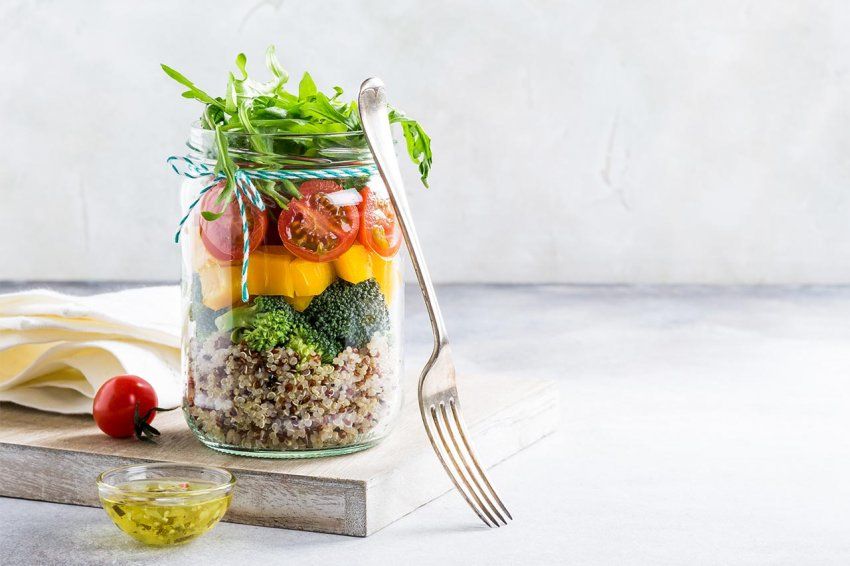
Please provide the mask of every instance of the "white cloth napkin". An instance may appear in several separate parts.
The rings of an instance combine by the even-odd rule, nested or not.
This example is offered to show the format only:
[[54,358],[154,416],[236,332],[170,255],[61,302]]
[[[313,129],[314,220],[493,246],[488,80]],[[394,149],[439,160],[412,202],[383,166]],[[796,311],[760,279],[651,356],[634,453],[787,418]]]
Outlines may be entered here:
[[180,404],[181,394],[179,338],[181,310],[179,286],[141,288],[90,296],[71,296],[47,290],[36,290],[0,295],[0,399],[39,409],[63,413],[90,413],[92,400],[100,385],[113,376],[121,374],[140,375],[156,389],[160,407],[172,407]]

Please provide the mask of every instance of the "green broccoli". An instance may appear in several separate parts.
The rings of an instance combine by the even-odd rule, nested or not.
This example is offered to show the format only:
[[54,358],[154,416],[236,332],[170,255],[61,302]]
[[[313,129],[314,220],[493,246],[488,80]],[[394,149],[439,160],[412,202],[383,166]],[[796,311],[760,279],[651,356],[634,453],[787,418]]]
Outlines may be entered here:
[[277,346],[286,342],[290,334],[293,325],[295,312],[290,306],[289,309],[280,309],[257,314],[252,320],[252,326],[241,334],[241,338],[253,350],[260,352],[268,351]]
[[232,338],[234,342],[245,341],[251,349],[258,351],[267,351],[281,344],[285,343],[290,333],[296,313],[283,297],[273,296],[257,296],[252,304],[234,308],[217,317],[214,325],[221,331],[232,331]]
[[307,321],[320,334],[344,346],[361,347],[368,343],[374,334],[387,331],[389,327],[389,314],[384,298],[376,281],[372,278],[357,284],[351,284],[340,279],[331,284],[323,293],[314,298],[304,312]]
[[292,349],[301,360],[306,360],[315,355],[321,356],[321,353],[317,351],[315,347],[300,336],[301,335],[293,334],[289,337],[285,347]]
[[287,303],[283,297],[275,296],[259,296],[254,299],[252,304],[234,308],[224,313],[215,320],[215,325],[220,331],[244,329],[254,327],[253,321],[260,314],[278,311],[293,311],[292,307]]
[[301,313],[296,312],[294,322],[291,329],[291,334],[286,344],[290,348],[304,358],[306,358],[313,354],[318,354],[324,363],[332,363],[334,358],[343,348],[339,342],[324,335],[312,327]]
[[261,352],[283,345],[293,349],[301,357],[306,359],[313,355],[319,355],[325,363],[331,363],[334,357],[342,350],[342,346],[335,341],[325,336],[312,327],[303,315],[295,310],[282,296],[257,296],[252,304],[233,309],[216,318],[216,327],[223,331],[232,330],[234,342],[244,342],[253,350]]
[[253,350],[263,352],[282,345],[293,349],[303,360],[318,354],[324,363],[330,363],[347,346],[362,347],[377,333],[386,331],[389,326],[389,315],[383,295],[375,279],[370,279],[361,283],[353,284],[340,280],[335,281],[322,293],[311,301],[304,313],[299,313],[281,296],[260,296],[255,298],[252,304],[234,308],[215,319],[215,326],[222,331],[232,331],[234,342],[243,341]]

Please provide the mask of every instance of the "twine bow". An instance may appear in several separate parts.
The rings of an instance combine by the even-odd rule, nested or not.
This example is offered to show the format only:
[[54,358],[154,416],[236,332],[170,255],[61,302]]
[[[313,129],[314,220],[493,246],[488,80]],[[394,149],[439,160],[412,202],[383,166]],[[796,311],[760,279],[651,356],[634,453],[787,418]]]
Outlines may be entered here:
[[[247,279],[249,265],[250,243],[250,231],[245,202],[249,202],[263,212],[266,208],[259,192],[253,184],[252,179],[273,181],[280,180],[339,179],[343,178],[371,176],[378,170],[372,165],[345,167],[329,169],[299,170],[270,170],[237,168],[235,172],[235,187],[234,192],[240,214],[243,236],[243,251],[241,275],[241,300],[246,303],[249,298]],[[179,243],[183,227],[205,194],[221,183],[226,177],[222,174],[217,174],[209,164],[186,156],[170,156],[167,161],[176,174],[192,179],[209,179],[210,181],[199,193],[197,197],[189,206],[186,213],[179,222],[174,242]]]

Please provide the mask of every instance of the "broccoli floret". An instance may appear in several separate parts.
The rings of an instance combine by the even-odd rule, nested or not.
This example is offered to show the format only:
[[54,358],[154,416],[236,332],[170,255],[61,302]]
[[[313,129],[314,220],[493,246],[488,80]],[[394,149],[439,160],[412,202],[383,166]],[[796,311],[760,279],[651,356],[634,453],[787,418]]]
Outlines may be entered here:
[[324,363],[332,363],[334,359],[343,348],[339,342],[328,337],[318,331],[311,326],[303,315],[296,312],[294,322],[291,331],[290,337],[286,345],[305,359],[313,354],[318,354]]
[[258,351],[267,351],[281,344],[285,343],[292,329],[296,312],[282,297],[272,296],[260,296],[255,298],[252,304],[231,309],[220,316],[215,320],[216,327],[222,331],[232,331],[233,341],[245,341],[251,349]]
[[362,347],[377,333],[386,331],[389,327],[389,314],[384,298],[376,281],[372,278],[357,284],[351,284],[340,279],[331,284],[324,292],[312,300],[304,313],[307,320],[316,331],[343,346]]
[[286,343],[286,347],[292,349],[302,360],[306,360],[315,355],[321,356],[321,353],[316,350],[315,346],[304,340],[300,335],[292,334]]
[[259,296],[254,299],[252,304],[234,308],[224,313],[215,320],[215,325],[220,331],[244,329],[254,327],[254,321],[260,314],[278,311],[289,312],[294,312],[291,306],[287,303],[283,297],[275,296]]
[[318,354],[324,363],[330,363],[346,346],[363,347],[376,333],[386,331],[389,326],[389,315],[383,295],[374,278],[358,284],[337,280],[321,294],[313,299],[304,313],[299,313],[281,296],[259,296],[249,305],[235,308],[218,317],[215,322],[217,329],[224,331],[232,331],[234,342],[243,341],[254,351],[265,351],[283,345],[292,349],[304,360]]
[[269,312],[279,310],[291,311],[292,308],[283,296],[264,295],[262,296],[257,296],[254,300],[254,305],[258,308],[259,312]]
[[253,320],[252,328],[243,334],[242,338],[248,345],[252,349],[259,352],[268,351],[277,346],[286,342],[292,328],[294,310],[287,310],[282,309],[258,314]]

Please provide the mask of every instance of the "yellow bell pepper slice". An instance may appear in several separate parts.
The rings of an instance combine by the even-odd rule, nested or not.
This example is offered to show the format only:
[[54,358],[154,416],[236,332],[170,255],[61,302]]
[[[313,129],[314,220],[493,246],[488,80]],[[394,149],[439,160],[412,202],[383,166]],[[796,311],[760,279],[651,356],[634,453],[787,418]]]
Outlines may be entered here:
[[285,297],[285,299],[297,312],[302,312],[308,307],[314,296],[302,296],[300,297]]
[[356,284],[373,277],[372,260],[372,254],[361,244],[355,243],[344,253],[338,258],[333,261],[334,266],[339,277],[351,283]]
[[202,304],[213,310],[218,310],[241,302],[241,265],[223,265],[214,260],[210,260],[201,267],[198,272],[201,286]]
[[392,303],[400,287],[401,275],[399,267],[400,259],[393,258],[389,259],[383,257],[373,252],[370,252],[373,274],[383,294],[388,305]]
[[292,278],[294,292],[294,296],[299,297],[314,296],[320,294],[332,283],[335,278],[335,274],[333,266],[328,262],[313,262],[299,258],[295,258],[290,262],[289,267]]
[[294,285],[290,265],[295,257],[282,246],[261,246],[249,255],[248,284],[249,293],[253,295],[275,295],[294,296]]

